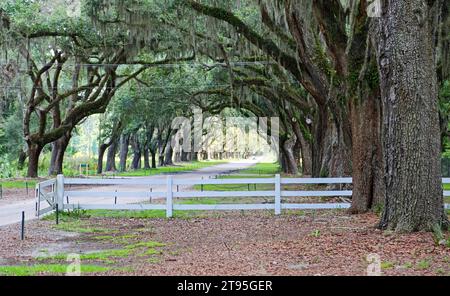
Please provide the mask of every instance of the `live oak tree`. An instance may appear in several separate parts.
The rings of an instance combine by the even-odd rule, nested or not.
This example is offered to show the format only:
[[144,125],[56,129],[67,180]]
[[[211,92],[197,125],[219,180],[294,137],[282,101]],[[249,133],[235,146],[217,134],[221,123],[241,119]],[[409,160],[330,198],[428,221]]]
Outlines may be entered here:
[[377,24],[375,36],[377,47],[377,59],[380,75],[383,106],[383,138],[386,184],[386,197],[384,211],[380,224],[380,228],[407,232],[424,230],[428,231],[448,227],[448,220],[443,205],[440,164],[440,153],[441,149],[438,110],[438,93],[435,46],[435,37],[442,1],[410,0],[408,1],[382,1],[382,15]]

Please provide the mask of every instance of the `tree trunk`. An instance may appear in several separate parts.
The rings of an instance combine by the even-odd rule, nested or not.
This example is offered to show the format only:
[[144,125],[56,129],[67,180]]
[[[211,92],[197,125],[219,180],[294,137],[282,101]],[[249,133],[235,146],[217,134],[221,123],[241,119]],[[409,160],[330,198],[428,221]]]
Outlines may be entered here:
[[130,135],[128,134],[126,135],[122,135],[120,141],[120,161],[119,168],[121,172],[127,171],[126,170],[126,165],[128,154],[129,145]]
[[98,154],[97,169],[97,174],[101,174],[103,171],[103,162],[104,154],[108,146],[107,144],[103,143],[99,146]]
[[117,170],[116,165],[116,159],[115,161],[117,150],[117,140],[116,140],[112,142],[108,149],[106,165],[106,171],[110,172],[115,171]]
[[150,165],[149,154],[150,154],[148,146],[147,146],[143,149],[144,165],[144,169],[150,169]]
[[352,135],[353,139],[352,152],[353,188],[352,205],[349,212],[353,214],[357,214],[364,213],[382,205],[384,201],[383,158],[381,140],[381,102],[378,90],[364,98],[356,99],[352,101],[351,117],[352,121]]
[[298,174],[298,168],[296,160],[294,156],[293,149],[297,139],[295,135],[293,135],[293,136],[285,141],[284,141],[282,149],[283,149],[283,154],[285,158],[285,164],[286,168],[285,173],[291,174],[295,175]]
[[52,144],[52,152],[49,170],[48,174],[51,175],[55,175],[62,174],[63,172],[63,167],[64,155],[70,141],[71,137],[71,135],[65,135],[53,143]]
[[133,152],[132,168],[133,170],[137,170],[140,169],[140,160],[142,155],[141,153],[141,149],[139,141],[138,135],[133,135],[131,140],[131,144]]
[[383,14],[378,23],[377,42],[377,58],[380,75],[383,119],[383,138],[386,186],[385,206],[379,228],[393,230],[401,232],[430,231],[438,227],[448,227],[448,220],[444,209],[440,163],[440,137],[438,111],[437,73],[434,57],[434,27],[429,21],[434,13],[430,6],[441,1],[411,0],[407,1],[384,1]]
[[38,144],[29,142],[27,143],[28,147],[28,151],[29,159],[27,173],[27,177],[33,178],[37,178],[38,176],[38,170],[39,158],[42,151],[43,147]]
[[156,151],[151,150],[150,153],[151,151],[151,168],[156,168]]
[[186,152],[182,150],[181,152],[181,156],[180,160],[183,162],[185,162],[189,161],[188,158],[188,152]]
[[18,165],[17,165],[19,170],[22,170],[25,164],[25,162],[28,156],[26,152],[22,150],[19,153],[18,161]]
[[164,165],[173,165],[172,156],[173,158],[173,150],[172,146],[169,141],[166,147],[165,152]]
[[193,152],[192,155],[192,161],[198,161],[199,157],[198,156],[199,152]]
[[158,147],[158,160],[159,164],[158,164],[160,167],[165,165],[164,162],[164,152],[162,138],[162,134],[159,130],[158,133],[157,137]]

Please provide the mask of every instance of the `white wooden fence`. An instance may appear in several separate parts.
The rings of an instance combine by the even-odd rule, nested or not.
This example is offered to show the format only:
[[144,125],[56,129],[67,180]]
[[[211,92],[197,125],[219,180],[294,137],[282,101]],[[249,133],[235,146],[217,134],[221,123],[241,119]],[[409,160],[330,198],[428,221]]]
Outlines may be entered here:
[[[352,178],[281,178],[279,174],[271,178],[218,179],[193,180],[189,179],[176,179],[169,175],[164,179],[156,179],[152,180],[140,178],[106,179],[84,179],[66,178],[62,175],[58,175],[56,179],[44,181],[36,185],[36,215],[40,216],[56,209],[62,210],[69,209],[93,209],[116,210],[166,210],[166,217],[172,217],[175,210],[274,210],[278,216],[283,209],[344,209],[350,207],[350,203],[289,203],[283,201],[282,197],[352,197],[352,190],[322,190],[310,191],[304,190],[300,191],[282,190],[282,185],[316,184],[352,184]],[[266,197],[273,198],[273,203],[231,204],[179,204],[173,202],[174,198],[199,198],[202,197],[214,198],[229,197]],[[274,190],[236,191],[174,191],[174,186],[215,185],[229,185],[232,184],[240,185],[255,184],[274,184]],[[166,204],[135,204],[116,204],[117,200],[126,200],[131,198],[144,200],[164,199]],[[79,185],[96,186],[110,186],[115,189],[110,191],[100,190],[64,190],[68,186],[81,186]],[[148,190],[138,189],[134,191],[117,191],[121,186],[136,186],[137,188],[145,186]],[[105,204],[90,203],[91,199],[106,198],[111,198],[111,203]],[[80,203],[69,203],[77,197],[87,201]],[[450,178],[443,178],[443,184],[450,184]],[[160,186],[164,190],[156,191],[149,189]],[[444,191],[444,196],[450,196],[450,191]],[[445,204],[446,209],[450,209],[450,204]],[[41,206],[44,201],[46,207]]]

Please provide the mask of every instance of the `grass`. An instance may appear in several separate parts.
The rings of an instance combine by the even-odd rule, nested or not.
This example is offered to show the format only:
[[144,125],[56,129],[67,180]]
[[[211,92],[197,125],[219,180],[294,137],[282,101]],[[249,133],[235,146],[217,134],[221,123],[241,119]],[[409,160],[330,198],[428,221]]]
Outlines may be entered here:
[[[204,185],[195,185],[194,188],[195,190],[214,191],[251,191],[262,190],[260,191],[274,190],[274,185],[270,184],[206,184]],[[248,178],[248,174],[257,174],[262,175],[261,178],[270,178],[271,176],[280,172],[280,168],[279,164],[275,163],[258,163],[253,166],[249,168],[240,171],[235,174],[231,175],[227,175],[219,176],[218,179],[235,179]]]
[[55,229],[69,232],[86,233],[102,233],[109,232],[113,231],[105,228],[92,227],[88,224],[82,221],[71,221],[69,222],[61,222],[57,225],[55,225],[51,226]]
[[280,165],[277,163],[265,163],[261,162],[249,168],[240,171],[239,174],[266,174],[273,175],[278,173],[282,170],[281,169]]
[[422,260],[420,261],[416,264],[416,268],[420,270],[424,270],[429,268],[430,266],[430,262],[426,260]]
[[[49,274],[65,274],[69,265],[63,264],[37,264],[35,265],[28,265],[20,266],[16,265],[12,266],[0,266],[0,275],[13,276],[31,276],[42,273]],[[101,266],[91,265],[81,265],[81,273],[87,273],[102,272],[110,270],[110,268]]]
[[147,176],[161,174],[168,174],[182,172],[197,170],[203,168],[215,165],[226,163],[226,161],[194,161],[192,162],[182,163],[172,166],[159,167],[152,169],[143,169],[119,173],[118,172],[117,176],[124,176],[128,177],[139,176]]
[[8,188],[9,189],[13,188],[22,189],[28,187],[32,191],[34,188],[37,182],[38,181],[32,180],[19,180],[1,181],[0,179],[0,184],[4,189]]
[[[88,253],[80,254],[80,260],[96,261],[100,261],[104,263],[111,264],[115,263],[112,259],[123,258],[127,258],[132,255],[137,254],[140,256],[149,256],[153,255],[162,254],[162,251],[157,249],[165,246],[165,244],[159,242],[153,241],[144,241],[126,245],[120,249],[114,249],[99,251]],[[66,260],[68,254],[64,253],[60,253],[50,256],[45,256],[37,257],[37,260],[41,261],[54,260]]]
[[141,242],[129,245],[124,248],[129,249],[146,248],[150,248],[161,247],[165,246],[165,244],[153,241],[147,241],[145,242]]
[[387,261],[383,261],[385,262],[381,262],[381,269],[387,270],[385,269],[390,269],[394,268],[394,263]]
[[[132,252],[131,250],[127,249],[116,249],[112,250],[107,250],[96,252],[81,254],[80,255],[80,259],[83,260],[95,260],[100,261],[111,262],[110,258],[121,258],[128,257]],[[37,257],[38,260],[66,260],[68,254],[64,253],[60,253],[54,255]]]
[[[103,218],[132,219],[166,219],[166,210],[143,210],[139,211],[117,210],[89,210],[88,213],[93,217]],[[173,218],[187,219],[195,217],[198,217],[202,215],[202,211],[180,211],[177,210],[173,211]]]

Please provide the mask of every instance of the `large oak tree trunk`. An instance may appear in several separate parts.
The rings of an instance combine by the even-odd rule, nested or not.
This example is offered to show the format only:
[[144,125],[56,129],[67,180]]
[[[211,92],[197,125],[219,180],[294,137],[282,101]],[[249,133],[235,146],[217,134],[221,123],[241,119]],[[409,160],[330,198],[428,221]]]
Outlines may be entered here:
[[64,155],[69,143],[71,138],[70,134],[62,136],[60,139],[52,143],[52,151],[50,164],[48,174],[51,175],[55,175],[62,174],[63,172],[63,167]]
[[152,150],[150,150],[151,156],[151,168],[156,168],[156,151]]
[[27,143],[28,147],[28,150],[29,160],[28,164],[27,177],[33,178],[37,178],[38,176],[38,170],[39,158],[43,148],[41,145],[35,143],[29,142]]
[[144,165],[144,169],[150,169],[150,158],[149,160],[150,152],[148,147],[146,144],[146,146],[143,150]]
[[284,141],[282,149],[283,149],[283,154],[284,158],[285,166],[284,172],[286,173],[295,175],[298,174],[298,168],[297,164],[296,159],[294,155],[293,149],[296,142],[296,137],[294,134],[293,136],[285,141]]
[[106,165],[106,171],[110,171],[109,172],[118,170],[117,169],[116,166],[116,161],[117,145],[117,140],[113,141],[108,149]]
[[131,144],[133,152],[132,167],[133,170],[137,170],[140,169],[141,165],[141,157],[142,155],[141,150],[141,146],[139,142],[139,138],[138,135],[134,135],[131,139]]
[[165,150],[164,165],[173,165],[173,159],[172,161],[173,155],[173,149],[171,144],[170,141],[167,145]]
[[352,146],[352,160],[353,188],[352,205],[349,211],[354,214],[364,213],[382,205],[384,200],[383,169],[383,161],[381,139],[381,101],[378,93],[354,100],[353,99],[351,112],[353,145]]
[[103,143],[99,146],[98,152],[97,169],[97,174],[101,174],[103,171],[103,160],[105,152],[108,146],[107,144]]
[[122,135],[120,141],[120,159],[119,168],[121,172],[127,171],[126,170],[126,166],[128,154],[129,145],[130,135],[128,134],[124,134],[126,135]]
[[383,1],[383,14],[378,23],[377,44],[377,58],[381,81],[381,93],[383,105],[383,137],[386,184],[385,208],[380,223],[381,228],[404,232],[408,232],[424,230],[429,231],[437,227],[447,226],[448,222],[444,209],[440,164],[440,140],[437,93],[437,77],[434,56],[433,26],[429,22],[434,12],[429,5],[436,4],[440,1],[410,0],[406,1]]

